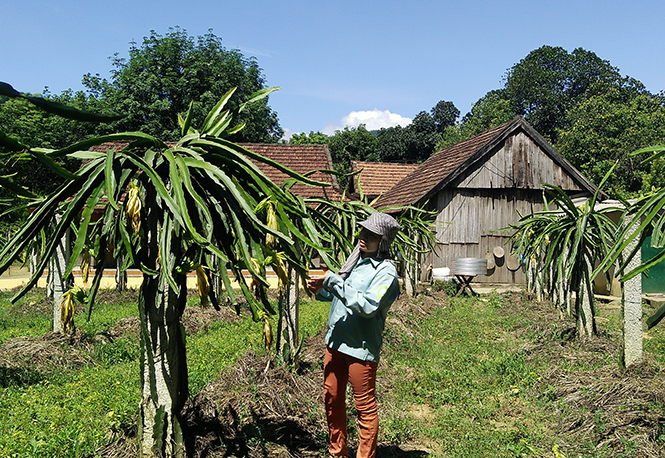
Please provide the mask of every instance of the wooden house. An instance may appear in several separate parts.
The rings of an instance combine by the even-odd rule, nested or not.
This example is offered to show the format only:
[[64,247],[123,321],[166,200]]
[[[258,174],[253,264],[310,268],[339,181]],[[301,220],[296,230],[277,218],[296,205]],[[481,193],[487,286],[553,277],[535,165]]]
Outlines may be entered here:
[[453,259],[462,257],[487,258],[489,270],[486,276],[477,276],[474,281],[501,284],[509,283],[525,284],[526,276],[517,259],[510,255],[510,247],[506,245],[511,232],[502,230],[514,223],[523,215],[543,209],[543,185],[547,183],[560,187],[571,196],[590,196],[597,188],[551,146],[542,136],[520,116],[509,122],[437,152],[380,198],[374,207],[415,205],[438,210],[436,236],[439,248],[427,259],[423,260],[423,271],[429,264],[433,267],[450,267]]
[[418,164],[409,164],[381,162],[352,161],[352,171],[354,174],[347,186],[347,195],[355,199],[359,199],[361,191],[370,201],[384,194],[397,184],[399,181],[418,168]]

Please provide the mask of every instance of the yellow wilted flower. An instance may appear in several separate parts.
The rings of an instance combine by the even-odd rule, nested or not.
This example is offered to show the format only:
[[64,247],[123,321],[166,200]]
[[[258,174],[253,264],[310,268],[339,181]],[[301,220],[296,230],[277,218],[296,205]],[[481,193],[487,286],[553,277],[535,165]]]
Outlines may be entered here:
[[262,317],[264,322],[263,329],[263,333],[265,348],[267,352],[269,352],[273,342],[273,333],[271,323],[268,315],[264,312],[262,312]]
[[87,283],[89,278],[89,272],[91,256],[89,251],[84,251],[81,263],[81,271],[84,284],[85,283]]
[[545,245],[549,245],[550,241],[549,234],[545,234],[544,237],[544,241]]
[[139,187],[133,183],[130,183],[128,194],[125,206],[125,210],[128,217],[130,221],[135,234],[138,234],[140,230],[141,218],[141,214],[142,204],[139,195]]
[[76,304],[75,297],[81,288],[74,287],[62,294],[62,299],[60,305],[60,317],[64,333],[71,334],[74,330],[74,315],[76,311]]
[[202,307],[207,307],[209,304],[209,299],[210,287],[207,276],[202,266],[198,265],[195,270],[196,271],[198,292],[200,299],[200,303]]
[[[270,229],[277,230],[278,226],[277,221],[276,214],[273,203],[267,203],[267,219],[266,221],[267,225]],[[275,248],[277,241],[276,237],[273,234],[269,233],[266,236],[266,245],[271,248]]]
[[284,293],[289,282],[288,273],[285,264],[284,265],[285,256],[283,252],[276,253],[276,258],[275,269],[279,280],[278,283],[278,287],[279,293]]
[[[256,279],[256,278],[254,274],[252,274],[252,278],[250,286],[255,292],[255,294],[259,287],[260,289],[260,284]],[[253,268],[256,272],[260,272],[261,271],[261,267],[257,259],[253,258],[250,258],[250,261]]]

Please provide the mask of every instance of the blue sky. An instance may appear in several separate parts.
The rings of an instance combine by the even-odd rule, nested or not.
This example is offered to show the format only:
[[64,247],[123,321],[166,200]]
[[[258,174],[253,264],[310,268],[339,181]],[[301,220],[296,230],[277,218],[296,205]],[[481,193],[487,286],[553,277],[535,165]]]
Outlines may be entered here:
[[297,1],[175,1],[21,0],[4,7],[0,38],[0,81],[6,81],[22,92],[41,93],[46,85],[55,94],[67,89],[82,90],[81,79],[86,72],[108,77],[113,53],[127,58],[130,41],[140,42],[153,30],[164,35],[169,27],[180,26],[191,36],[203,35],[211,28],[227,49],[236,49],[256,58],[270,86],[282,86],[282,90],[271,95],[270,106],[278,113],[281,125],[288,133],[318,131],[331,133],[336,129],[364,122],[370,129],[408,123],[419,111],[429,111],[440,100],[452,101],[463,115],[488,91],[501,87],[503,74],[531,51],[544,45],[561,46],[569,52],[578,47],[592,51],[627,75],[640,80],[653,94],[665,89],[665,41],[662,37],[665,2],[659,1],[485,1]]

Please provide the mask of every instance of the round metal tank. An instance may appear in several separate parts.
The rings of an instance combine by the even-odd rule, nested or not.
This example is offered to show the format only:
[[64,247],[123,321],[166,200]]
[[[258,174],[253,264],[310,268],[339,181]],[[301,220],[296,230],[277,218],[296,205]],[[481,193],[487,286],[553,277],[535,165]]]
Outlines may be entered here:
[[487,259],[483,258],[454,258],[451,265],[451,273],[455,275],[465,275],[470,276],[483,275],[487,275]]

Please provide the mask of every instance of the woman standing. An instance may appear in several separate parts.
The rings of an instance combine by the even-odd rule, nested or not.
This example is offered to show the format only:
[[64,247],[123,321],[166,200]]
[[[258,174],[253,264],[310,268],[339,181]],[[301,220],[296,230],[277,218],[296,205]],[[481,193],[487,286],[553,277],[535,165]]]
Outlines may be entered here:
[[311,277],[308,281],[308,288],[317,295],[318,300],[332,300],[326,337],[326,352],[324,362],[324,400],[330,437],[329,455],[336,457],[347,457],[346,386],[350,381],[353,391],[356,409],[358,413],[359,439],[357,458],[375,458],[379,425],[375,392],[376,374],[382,342],[382,335],[388,310],[399,294],[398,272],[390,259],[389,248],[400,227],[394,217],[381,213],[372,213],[360,226],[359,242],[338,275],[328,272],[324,276]]

